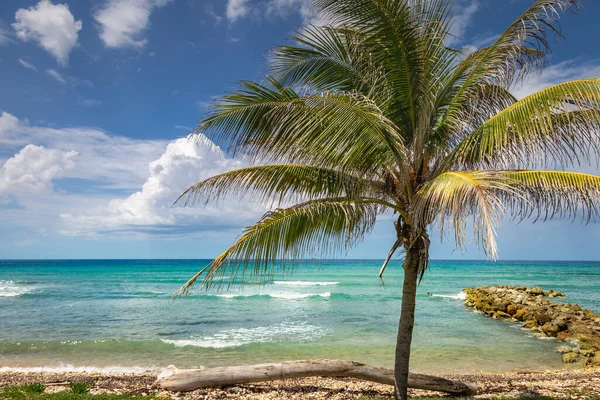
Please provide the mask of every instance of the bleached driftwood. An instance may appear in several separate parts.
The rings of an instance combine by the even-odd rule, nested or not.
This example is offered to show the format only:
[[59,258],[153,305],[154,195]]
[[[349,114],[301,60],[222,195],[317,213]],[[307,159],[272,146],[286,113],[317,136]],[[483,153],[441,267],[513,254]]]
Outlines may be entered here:
[[[233,385],[246,383],[318,376],[350,377],[390,385],[394,384],[393,370],[368,365],[352,361],[334,360],[309,360],[288,362],[200,369],[179,369],[171,365],[159,375],[155,384],[167,390],[184,392],[201,388]],[[473,384],[454,381],[427,375],[410,373],[409,378],[409,387],[412,388],[444,392],[454,394],[475,394],[477,389]]]

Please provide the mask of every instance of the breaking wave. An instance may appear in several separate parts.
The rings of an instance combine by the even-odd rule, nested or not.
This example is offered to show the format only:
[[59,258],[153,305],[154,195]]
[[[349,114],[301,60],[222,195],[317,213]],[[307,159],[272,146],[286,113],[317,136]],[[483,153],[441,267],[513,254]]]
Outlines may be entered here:
[[311,341],[326,333],[323,329],[314,325],[304,324],[281,323],[279,324],[254,328],[238,328],[221,331],[209,336],[199,337],[193,337],[189,339],[178,340],[168,339],[160,339],[164,342],[179,347],[191,346],[207,348],[219,348],[236,347],[253,343],[288,341],[300,342]]

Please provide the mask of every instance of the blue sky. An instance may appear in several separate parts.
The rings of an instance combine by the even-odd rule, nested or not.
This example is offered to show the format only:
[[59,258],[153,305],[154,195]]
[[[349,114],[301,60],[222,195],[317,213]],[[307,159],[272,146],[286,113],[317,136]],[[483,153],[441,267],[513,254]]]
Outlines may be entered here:
[[[169,208],[173,200],[188,186],[211,175],[244,165],[243,161],[232,159],[207,139],[197,145],[185,139],[213,97],[232,89],[240,79],[256,79],[265,72],[267,50],[282,42],[301,24],[316,21],[309,0],[2,0],[0,10],[0,258],[212,258],[227,247],[245,224],[251,223],[265,211],[264,205],[228,199],[217,206],[191,209]],[[533,259],[600,260],[600,225],[581,225],[552,221],[542,224],[505,222],[498,234],[500,259]],[[532,77],[514,91],[519,97],[561,81],[600,75],[600,48],[594,43],[600,35],[600,2],[587,0],[582,15],[565,15],[561,24],[566,41],[553,42],[554,53],[543,73]],[[532,1],[456,0],[453,46],[482,47],[503,31]],[[354,258],[383,258],[394,240],[390,219],[383,218],[371,237],[347,256]],[[433,241],[432,258],[484,258],[472,245],[465,254],[455,250],[451,241]]]

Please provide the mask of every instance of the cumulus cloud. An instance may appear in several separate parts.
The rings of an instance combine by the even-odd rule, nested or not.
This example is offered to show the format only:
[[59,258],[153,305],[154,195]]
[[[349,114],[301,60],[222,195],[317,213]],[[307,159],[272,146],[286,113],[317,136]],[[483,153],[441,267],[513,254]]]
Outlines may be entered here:
[[0,139],[12,131],[16,130],[19,125],[19,119],[13,115],[3,111],[0,115]]
[[27,9],[22,8],[16,11],[15,18],[16,22],[12,24],[18,38],[24,41],[35,41],[44,49],[55,57],[59,63],[64,66],[68,63],[69,55],[72,50],[77,44],[79,31],[82,29],[82,21],[76,21],[67,4],[54,4],[48,0],[41,0],[38,4]]
[[38,146],[30,144],[21,149],[16,155],[6,161],[0,170],[0,195],[8,196],[6,195],[26,196],[34,194],[37,195],[43,194],[51,191],[53,187],[52,181],[56,178],[61,177],[66,171],[74,166],[73,158],[78,154],[74,151],[65,152],[55,149],[48,149],[42,146]]
[[162,140],[145,140],[133,139],[122,136],[110,135],[100,129],[83,127],[67,128],[54,128],[39,126],[33,126],[11,114],[4,111],[0,117],[0,164],[3,157],[9,157],[28,144],[33,144],[59,150],[64,152],[75,151],[79,154],[77,158],[77,167],[69,172],[69,177],[88,181],[100,188],[105,189],[131,190],[139,188],[147,177],[147,166],[150,161],[157,158],[163,153],[168,141]]
[[[240,161],[228,158],[220,148],[203,136],[196,141],[183,138],[174,141],[140,140],[111,135],[94,128],[53,128],[33,126],[7,113],[3,113],[0,119],[0,165],[5,165],[0,172],[0,200],[5,204],[8,197],[18,209],[0,209],[0,217],[10,219],[12,213],[25,209],[28,213],[19,216],[28,220],[27,224],[37,228],[48,224],[62,234],[79,236],[128,235],[162,235],[170,237],[197,231],[221,231],[242,226],[259,218],[266,209],[260,204],[241,203],[236,199],[225,201],[217,207],[170,207],[179,195],[191,185],[210,176],[245,165]],[[57,179],[77,179],[79,189],[76,194]],[[43,203],[38,197],[43,192]]]
[[590,61],[578,60],[567,60],[554,65],[550,65],[541,72],[542,73],[529,75],[525,81],[512,89],[512,93],[518,98],[522,98],[545,88],[567,81],[588,78],[592,78],[600,76],[600,66],[597,60]]
[[106,47],[115,48],[125,48],[129,47],[138,48],[142,48],[147,44],[147,40],[143,35],[149,24],[150,16],[154,8],[164,6],[172,0],[108,0],[104,6],[95,14],[94,18],[100,25],[100,37]]
[[193,184],[209,177],[241,166],[242,162],[227,158],[220,148],[201,135],[197,140],[182,138],[168,144],[163,154],[156,160],[149,163],[147,179],[140,189],[126,198],[111,200],[107,207],[77,214],[68,213],[61,215],[67,224],[64,233],[83,235],[94,235],[113,232],[127,232],[141,234],[177,235],[192,231],[221,230],[247,223],[257,218],[265,210],[259,205],[242,205],[237,202],[225,202],[218,207],[204,208],[194,208],[172,207],[173,202],[186,189]]

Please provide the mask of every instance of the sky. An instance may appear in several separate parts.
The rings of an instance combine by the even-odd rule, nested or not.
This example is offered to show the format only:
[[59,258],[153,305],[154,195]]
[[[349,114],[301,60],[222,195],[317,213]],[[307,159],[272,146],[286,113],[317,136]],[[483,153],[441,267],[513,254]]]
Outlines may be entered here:
[[[246,165],[243,160],[234,159],[204,136],[193,142],[186,138],[215,97],[235,88],[238,81],[257,79],[265,73],[268,51],[276,45],[289,42],[290,34],[304,24],[319,22],[308,0],[4,0],[0,1],[0,258],[32,259],[71,258],[213,258],[228,247],[244,227],[260,218],[268,205],[230,198],[206,207],[170,207],[179,194],[189,186],[212,175]],[[498,237],[500,260],[600,260],[600,224],[579,225],[561,221],[539,223],[504,221]],[[520,97],[562,81],[600,75],[600,48],[595,41],[600,35],[600,1],[589,0],[583,13],[564,15],[561,28],[566,40],[552,41],[553,53],[542,73],[531,77],[513,92]],[[533,1],[529,0],[456,0],[452,45],[477,49],[490,43]],[[370,237],[343,257],[383,259],[395,240],[391,218],[384,215]],[[485,255],[472,244],[463,252],[454,248],[452,240],[442,240],[433,232],[431,256],[437,259],[483,259]]]

